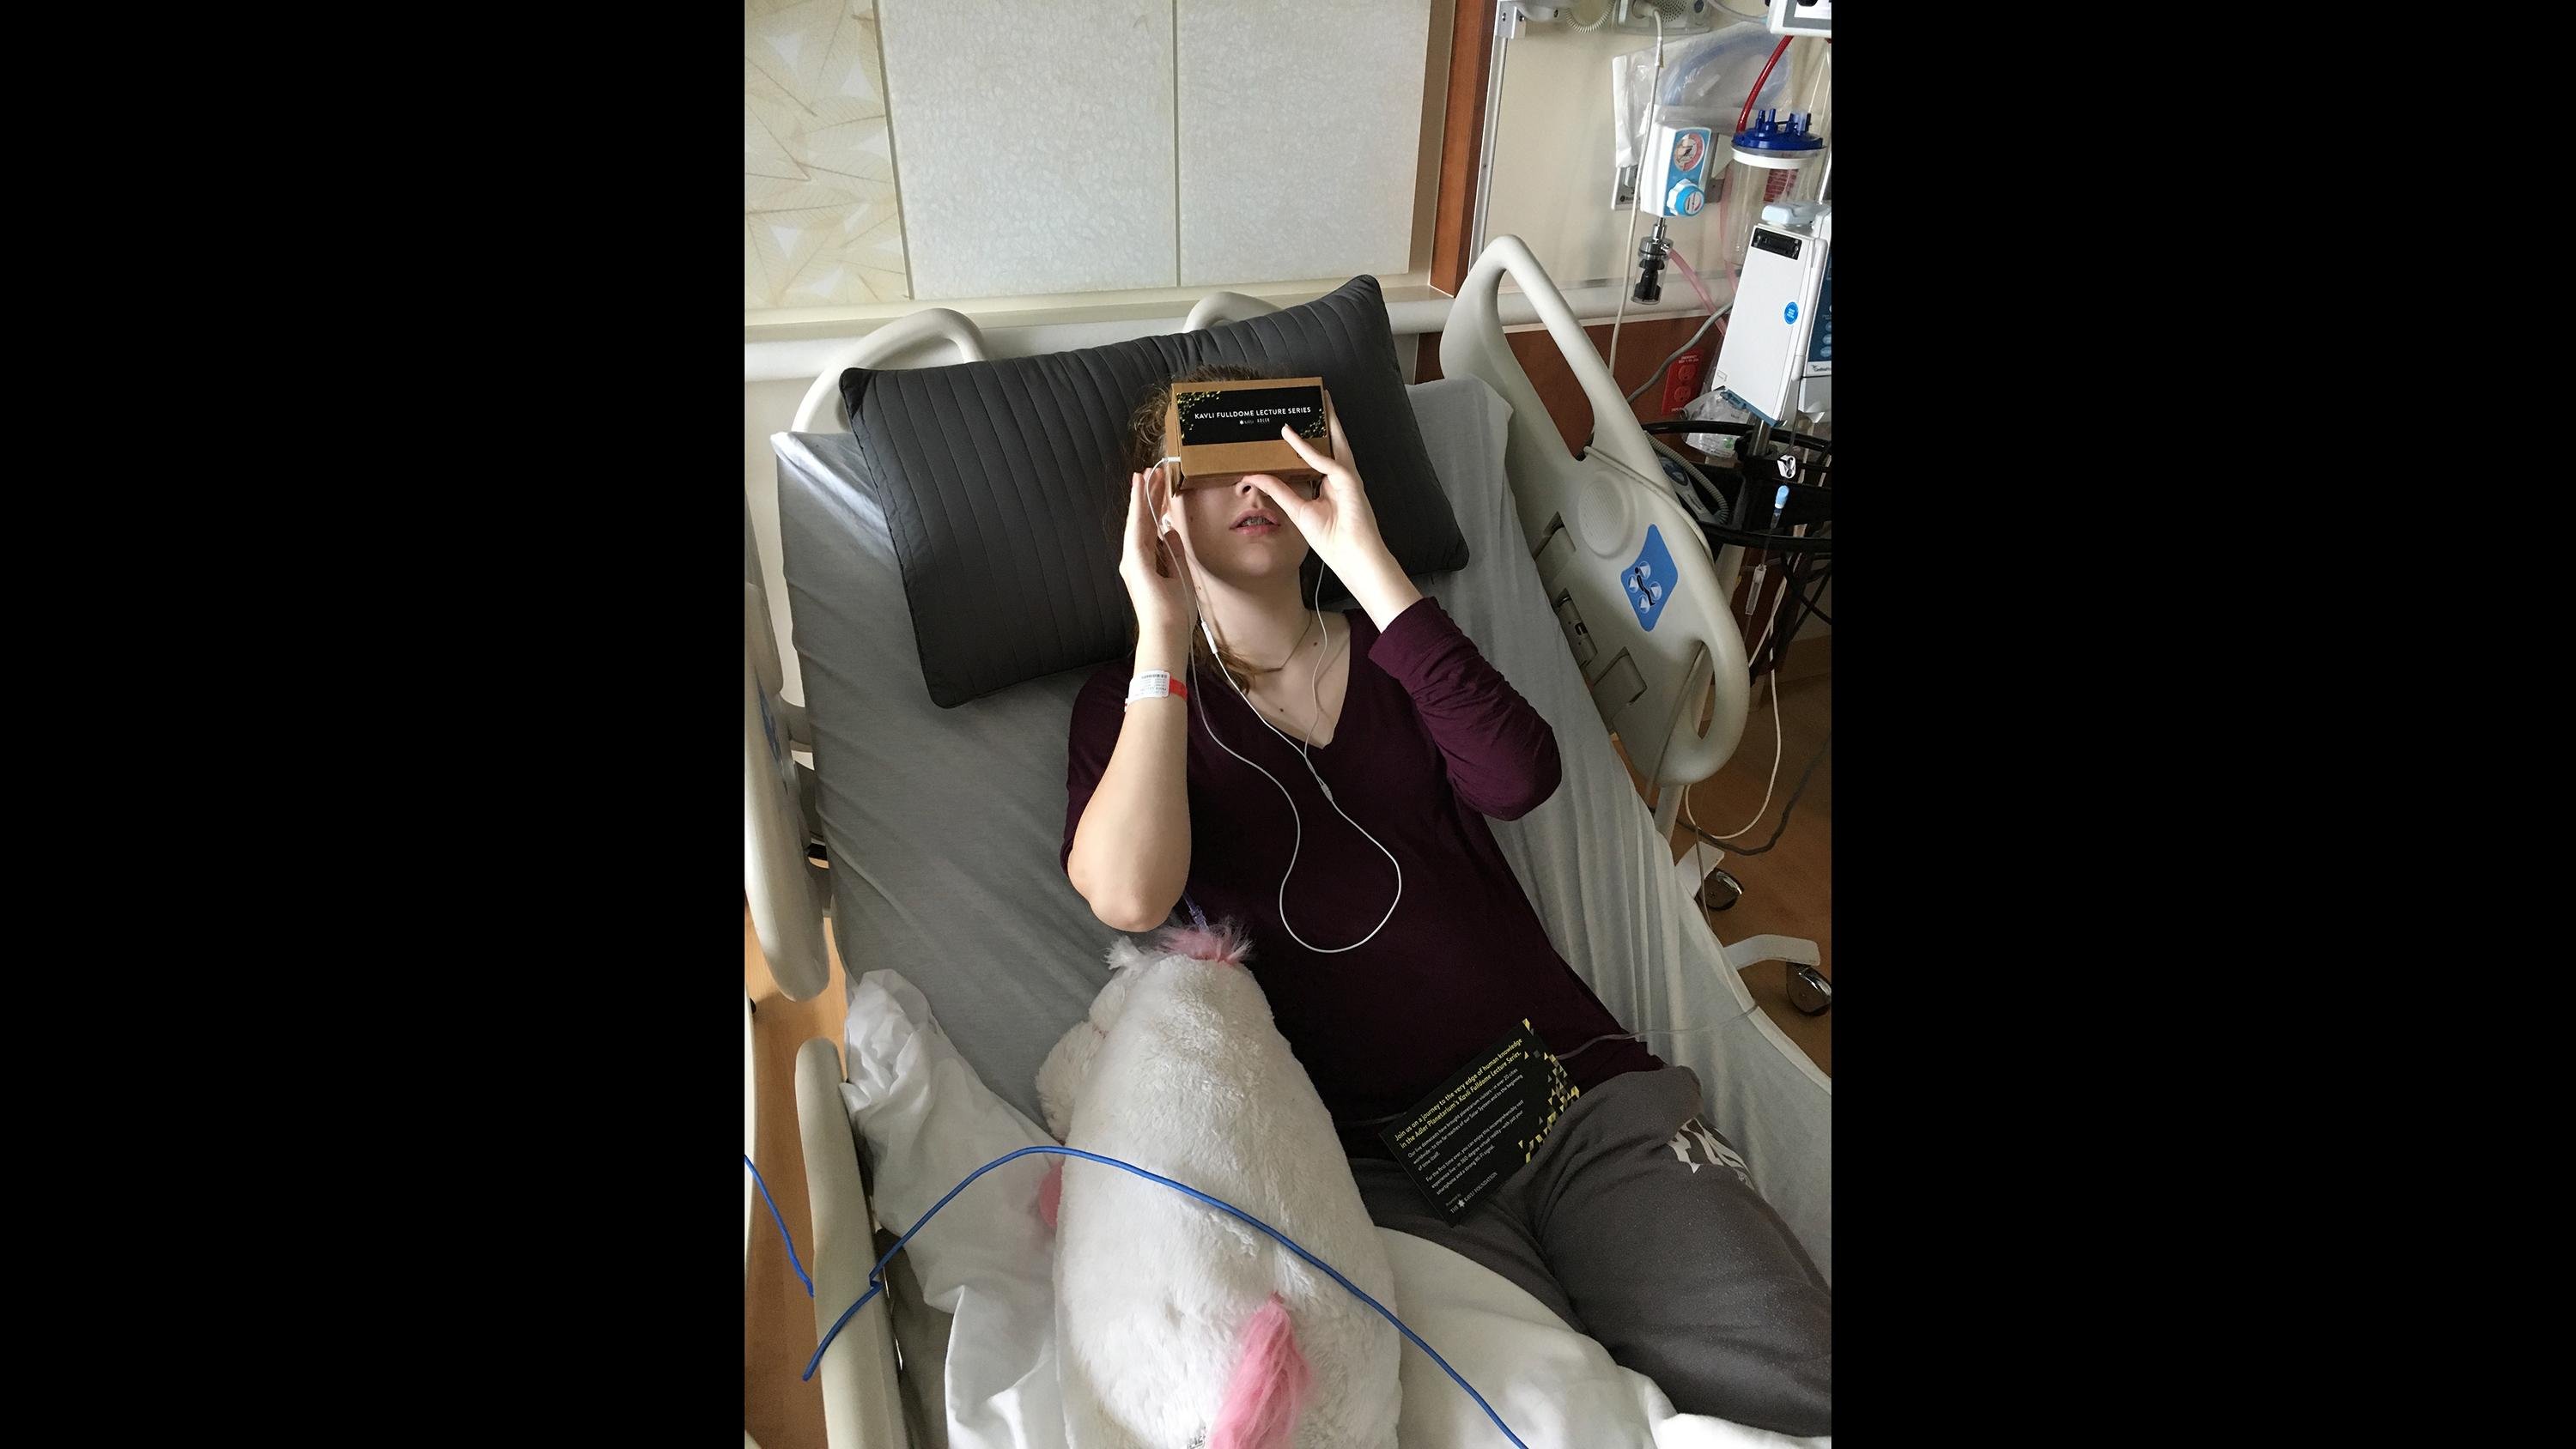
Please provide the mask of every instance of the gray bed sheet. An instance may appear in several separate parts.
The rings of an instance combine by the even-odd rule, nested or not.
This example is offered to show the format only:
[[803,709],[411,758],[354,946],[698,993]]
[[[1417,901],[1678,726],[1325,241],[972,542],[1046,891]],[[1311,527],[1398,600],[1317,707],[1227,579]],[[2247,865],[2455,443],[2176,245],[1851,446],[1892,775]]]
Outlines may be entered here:
[[[896,553],[847,435],[776,434],[784,560],[832,865],[834,941],[850,977],[892,966],[921,989],[947,1033],[994,1091],[1036,1121],[1036,1067],[1106,982],[1109,931],[1073,890],[1060,869],[1069,710],[1087,669],[1066,672],[942,710],[924,692]],[[1701,1030],[1649,1041],[1658,1054],[1700,1075],[1712,1124],[1740,1147],[1757,1184],[1831,1278],[1831,1082],[1768,1022],[1724,963],[1610,741],[1543,595],[1502,466],[1508,407],[1484,382],[1463,376],[1408,388],[1422,435],[1472,554],[1468,568],[1420,581],[1557,731],[1564,779],[1556,796],[1520,821],[1494,823],[1497,839],[1559,949],[1624,1024]]]

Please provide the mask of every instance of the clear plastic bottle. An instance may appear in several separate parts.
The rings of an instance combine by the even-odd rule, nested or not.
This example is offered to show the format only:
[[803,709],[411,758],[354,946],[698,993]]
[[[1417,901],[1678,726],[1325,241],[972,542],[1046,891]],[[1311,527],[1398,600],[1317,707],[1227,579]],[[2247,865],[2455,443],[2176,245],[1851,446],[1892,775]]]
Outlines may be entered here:
[[[1752,419],[1750,412],[1733,402],[1722,389],[1713,388],[1692,399],[1680,412],[1683,417],[1696,421],[1721,421],[1748,425]],[[1686,444],[1703,454],[1715,458],[1728,458],[1734,455],[1740,435],[1694,432],[1685,435]]]
[[1816,164],[1825,152],[1824,139],[1812,130],[1807,113],[1792,112],[1783,120],[1775,109],[1758,110],[1751,125],[1734,136],[1722,205],[1723,264],[1740,272],[1752,228],[1766,204],[1784,200],[1814,200],[1822,168]]

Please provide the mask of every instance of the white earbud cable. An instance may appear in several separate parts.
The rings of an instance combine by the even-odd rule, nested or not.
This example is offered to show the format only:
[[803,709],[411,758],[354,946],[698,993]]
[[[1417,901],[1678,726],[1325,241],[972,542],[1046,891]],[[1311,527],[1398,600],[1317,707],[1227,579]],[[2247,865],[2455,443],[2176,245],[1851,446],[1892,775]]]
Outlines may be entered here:
[[[1223,665],[1223,656],[1213,631],[1212,622],[1201,597],[1201,627],[1222,674],[1257,720],[1280,740],[1296,749],[1319,789],[1336,813],[1384,854],[1396,872],[1396,893],[1381,921],[1359,940],[1343,947],[1318,947],[1304,939],[1287,919],[1284,893],[1302,849],[1302,816],[1286,786],[1264,768],[1235,751],[1214,733],[1206,708],[1198,709],[1204,732],[1220,749],[1263,775],[1278,789],[1291,810],[1294,833],[1290,860],[1278,888],[1277,898],[1282,926],[1299,945],[1316,954],[1336,954],[1353,950],[1373,939],[1391,918],[1403,895],[1401,862],[1373,835],[1342,811],[1329,786],[1322,780],[1305,742],[1291,740],[1265,717]],[[1310,680],[1315,709],[1308,735],[1320,724],[1320,674],[1326,663],[1319,661]],[[1314,607],[1316,625],[1322,626],[1319,576]],[[1197,687],[1194,650],[1187,667],[1194,692]],[[1193,568],[1192,579],[1195,593],[1196,574]]]

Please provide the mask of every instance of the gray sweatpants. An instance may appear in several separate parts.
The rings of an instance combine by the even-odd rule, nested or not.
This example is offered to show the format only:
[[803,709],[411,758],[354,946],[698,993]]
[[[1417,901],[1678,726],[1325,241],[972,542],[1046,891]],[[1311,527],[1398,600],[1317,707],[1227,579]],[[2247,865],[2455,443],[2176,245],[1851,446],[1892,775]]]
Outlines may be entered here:
[[1535,1156],[1452,1226],[1423,1198],[1403,1169],[1390,1161],[1354,1158],[1351,1165],[1374,1222],[1445,1246],[1522,1286],[1573,1328],[1602,1342],[1615,1362],[1650,1377],[1681,1412],[1717,1415],[1742,1424],[1802,1436],[1831,1433],[1831,1294],[1779,1215],[1752,1188],[1732,1147],[1699,1122],[1700,1083],[1687,1068],[1622,1073],[1579,1095]]

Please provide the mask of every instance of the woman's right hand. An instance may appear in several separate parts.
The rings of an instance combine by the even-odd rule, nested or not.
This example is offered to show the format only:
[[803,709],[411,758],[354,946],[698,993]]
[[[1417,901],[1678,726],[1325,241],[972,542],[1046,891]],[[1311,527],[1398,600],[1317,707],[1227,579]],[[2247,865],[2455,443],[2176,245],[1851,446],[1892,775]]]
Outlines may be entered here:
[[1140,626],[1140,641],[1170,641],[1185,645],[1198,616],[1182,538],[1165,536],[1161,526],[1163,465],[1132,474],[1128,518],[1119,574],[1129,593]]

